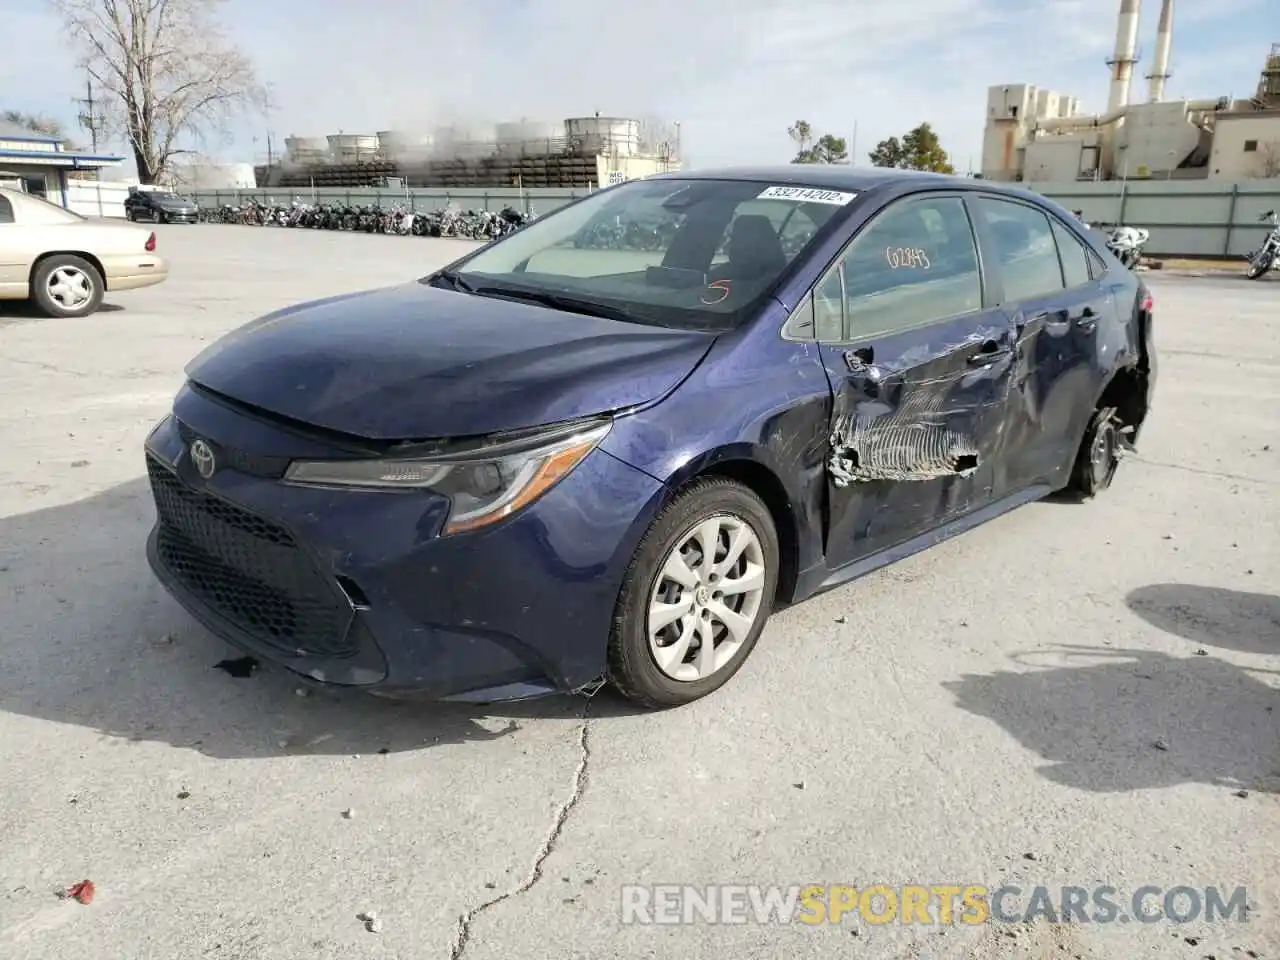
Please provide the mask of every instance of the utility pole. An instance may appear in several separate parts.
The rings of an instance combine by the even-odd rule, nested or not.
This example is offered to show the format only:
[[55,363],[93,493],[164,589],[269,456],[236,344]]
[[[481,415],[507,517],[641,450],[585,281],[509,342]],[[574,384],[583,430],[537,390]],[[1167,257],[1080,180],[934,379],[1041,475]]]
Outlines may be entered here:
[[96,153],[98,148],[98,136],[103,124],[103,119],[96,109],[98,103],[93,99],[92,79],[86,79],[86,98],[74,101],[82,108],[77,118],[81,127],[90,133],[93,153]]

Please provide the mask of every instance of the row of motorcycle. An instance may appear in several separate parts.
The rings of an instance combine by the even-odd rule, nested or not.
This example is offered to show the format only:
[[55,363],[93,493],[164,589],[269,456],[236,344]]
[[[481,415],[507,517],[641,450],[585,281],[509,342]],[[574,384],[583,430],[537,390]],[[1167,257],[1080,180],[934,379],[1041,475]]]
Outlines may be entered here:
[[237,205],[228,204],[199,210],[201,222],[357,232],[406,236],[449,237],[488,241],[497,239],[529,223],[536,215],[508,207],[498,212],[483,210],[463,210],[453,207],[430,211],[415,211],[396,206],[389,209],[376,205],[310,205],[296,201],[288,206],[263,204],[255,201]]
[[[1258,218],[1258,222],[1269,224],[1268,232],[1260,246],[1246,255],[1246,268],[1245,275],[1248,279],[1257,280],[1274,270],[1280,270],[1280,217],[1275,210],[1268,210]],[[1129,269],[1135,268],[1141,260],[1142,252],[1150,237],[1149,230],[1137,227],[1116,226],[1106,229],[1106,246]],[[1083,219],[1080,211],[1073,211],[1078,218]]]

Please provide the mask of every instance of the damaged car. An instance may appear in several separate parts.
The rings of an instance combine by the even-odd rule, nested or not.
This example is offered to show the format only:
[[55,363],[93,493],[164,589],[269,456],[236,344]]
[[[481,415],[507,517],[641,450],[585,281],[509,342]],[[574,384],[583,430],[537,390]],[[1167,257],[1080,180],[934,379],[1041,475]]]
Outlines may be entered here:
[[[387,696],[486,702],[595,690],[606,681],[643,707],[674,707],[712,693],[743,667],[775,606],[800,601],[1060,489],[1090,498],[1108,487],[1146,420],[1156,374],[1151,293],[1066,208],[1022,189],[934,174],[830,165],[670,173],[594,192],[414,282],[287,307],[236,330],[193,359],[172,410],[147,436],[145,459],[158,514],[146,551],[164,587],[217,636],[318,684]],[[594,245],[581,240],[628,222],[660,223],[660,243]]]

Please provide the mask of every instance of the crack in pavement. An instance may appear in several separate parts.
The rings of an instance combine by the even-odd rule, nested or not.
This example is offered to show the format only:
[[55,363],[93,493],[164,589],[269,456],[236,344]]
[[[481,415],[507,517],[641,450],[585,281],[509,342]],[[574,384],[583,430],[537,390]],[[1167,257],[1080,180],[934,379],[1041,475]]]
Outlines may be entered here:
[[553,851],[571,814],[581,799],[586,788],[590,755],[589,701],[583,712],[578,734],[579,761],[575,771],[570,794],[559,808],[546,836],[535,855],[528,874],[520,884],[462,913],[458,918],[456,932],[450,948],[450,960],[461,960],[471,938],[472,925],[481,914],[506,901],[526,893],[535,886],[542,877],[544,863]]
[[1187,472],[1219,479],[1231,480],[1269,486],[1276,486],[1278,481],[1226,472],[1194,467],[1184,464],[1171,463],[1145,458],[1140,455],[1130,455],[1127,459],[1150,466]]

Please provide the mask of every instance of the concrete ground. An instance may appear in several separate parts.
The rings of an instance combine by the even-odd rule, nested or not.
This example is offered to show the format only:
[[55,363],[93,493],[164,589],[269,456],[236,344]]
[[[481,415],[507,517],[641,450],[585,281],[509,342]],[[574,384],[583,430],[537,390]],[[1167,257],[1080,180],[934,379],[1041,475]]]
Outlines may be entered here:
[[[145,567],[142,544],[153,514],[142,476],[141,440],[179,385],[183,366],[204,344],[256,315],[291,302],[416,277],[466,249],[462,242],[203,225],[157,229],[174,274],[162,287],[109,297],[109,308],[89,319],[56,323],[0,307],[0,958],[108,957],[235,960],[678,958],[884,957],[1273,958],[1280,954],[1280,331],[1280,282],[1147,276],[1157,303],[1161,385],[1141,456],[1124,464],[1114,489],[1090,504],[1041,502],[775,617],[745,669],[721,693],[678,712],[636,714],[610,695],[470,710],[296,696],[289,679],[270,669],[244,680],[212,668],[227,652],[165,596]],[[1248,888],[1248,922],[1029,926],[620,926],[620,886],[652,884],[923,884],[1114,885],[1123,904],[1140,885]],[[53,892],[87,878],[97,886],[91,906],[58,899]],[[377,935],[356,917],[376,910]]]

